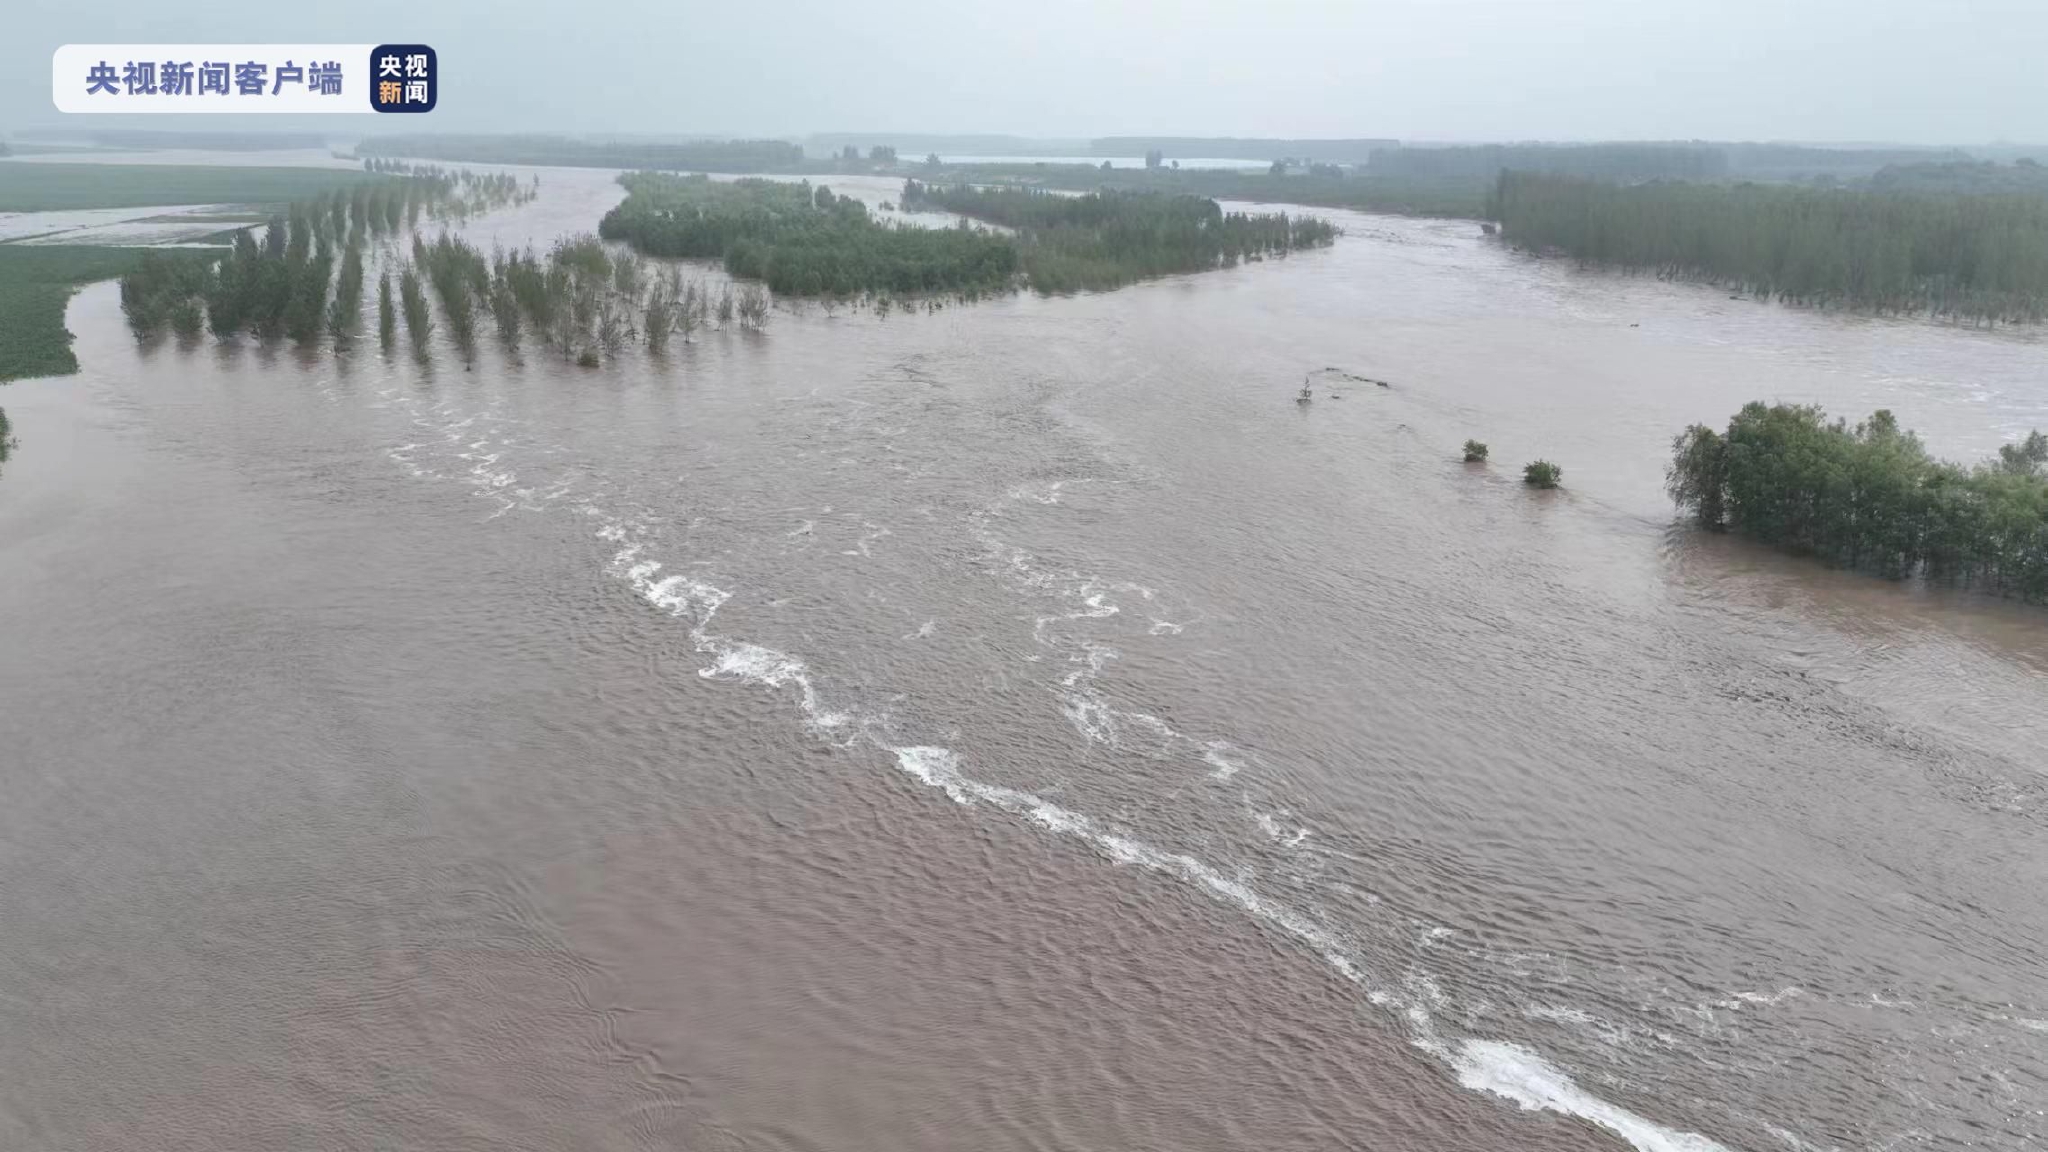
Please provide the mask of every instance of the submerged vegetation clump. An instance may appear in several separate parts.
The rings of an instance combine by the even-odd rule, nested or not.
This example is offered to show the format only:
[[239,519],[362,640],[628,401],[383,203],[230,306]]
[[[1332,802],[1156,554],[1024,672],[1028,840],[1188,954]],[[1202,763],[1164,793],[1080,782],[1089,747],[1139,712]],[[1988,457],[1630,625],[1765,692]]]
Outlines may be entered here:
[[1468,463],[1477,463],[1486,461],[1489,450],[1487,444],[1469,438],[1463,445],[1463,460]]
[[299,344],[312,345],[325,333],[338,340],[347,338],[359,325],[364,249],[372,239],[390,234],[421,214],[462,217],[487,208],[530,198],[533,192],[508,176],[416,168],[406,177],[360,183],[292,204],[269,219],[260,242],[248,231],[239,232],[228,252],[146,252],[121,282],[122,309],[138,335],[147,335],[167,326],[190,336],[204,327],[223,340],[246,330],[266,339],[286,335]]
[[1767,544],[1899,580],[1916,575],[1980,587],[2033,602],[2048,601],[2048,437],[2037,431],[1977,466],[1967,467],[1931,458],[1918,438],[1883,409],[1853,427],[1813,406],[1752,402],[1731,419],[1724,433],[1696,424],[1675,437],[1666,486],[1675,503],[1709,530],[1732,530]]
[[1919,314],[1986,322],[2048,319],[2048,198],[2038,194],[1932,195],[1808,188],[1785,185],[1650,183],[1622,186],[1567,176],[1513,171],[1500,174],[1493,206],[1506,240],[1531,250],[1560,252],[1581,261],[1724,285],[1764,299],[1815,307],[1848,307],[1880,313]]
[[131,326],[140,333],[162,329],[171,319],[173,314],[205,291],[211,280],[211,271],[203,262],[192,259],[180,259],[167,252],[144,251],[134,269],[122,277],[120,284],[121,306]]
[[1539,459],[1524,465],[1524,484],[1539,489],[1555,489],[1560,485],[1563,473],[1561,467],[1551,462]]

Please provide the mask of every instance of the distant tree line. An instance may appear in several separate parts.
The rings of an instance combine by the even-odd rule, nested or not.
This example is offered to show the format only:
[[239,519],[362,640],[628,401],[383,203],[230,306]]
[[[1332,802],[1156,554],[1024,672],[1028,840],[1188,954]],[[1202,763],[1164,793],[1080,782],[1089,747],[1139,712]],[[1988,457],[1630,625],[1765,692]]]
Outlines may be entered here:
[[671,143],[629,140],[588,140],[548,135],[426,135],[385,135],[364,140],[356,147],[359,156],[411,157],[446,161],[733,173],[797,171],[805,163],[802,148],[792,142],[772,140],[695,141]]
[[1375,175],[1492,180],[1503,170],[1558,172],[1599,179],[1629,181],[1659,179],[1710,180],[1723,177],[1730,171],[1727,155],[1718,148],[1688,144],[1619,143],[1574,145],[1559,144],[1483,145],[1448,147],[1409,147],[1374,150],[1367,169]]
[[1986,162],[1960,161],[1885,166],[1871,177],[1868,186],[1873,191],[1922,195],[2048,195],[2048,168],[2031,159],[2022,158],[2009,165]]
[[1333,165],[1313,165],[1305,172],[1294,164],[1264,171],[1178,168],[1104,168],[1074,164],[952,164],[925,175],[931,183],[1011,184],[1075,191],[1106,189],[1191,195],[1215,199],[1344,209],[1403,215],[1479,218],[1486,214],[1492,179],[1381,176],[1367,171],[1347,175]]
[[1654,183],[1626,187],[1540,173],[1507,172],[1498,181],[1494,209],[1508,241],[1533,249],[1559,251],[1580,260],[1723,284],[1770,298],[1810,306],[1846,306],[1890,313],[1920,313],[1993,322],[2040,320],[2048,309],[2048,198],[2032,196],[1921,196],[1817,190],[1785,185],[1699,185]]
[[328,147],[326,137],[321,133],[134,129],[106,129],[84,130],[65,128],[53,130],[24,130],[20,136],[71,140],[81,138],[100,148],[143,151],[169,149],[208,151],[316,150]]
[[1087,149],[1090,156],[1120,157],[1160,152],[1164,157],[1257,160],[1270,160],[1279,156],[1298,157],[1304,162],[1317,161],[1364,165],[1377,150],[1398,149],[1399,142],[1392,139],[1302,139],[1214,137],[1155,137],[1121,136],[1091,139]]
[[1675,437],[1666,487],[1678,506],[1711,530],[1733,530],[1765,543],[1897,579],[1916,575],[1974,585],[2035,602],[2048,601],[2048,436],[2036,431],[1974,468],[1932,459],[1917,437],[1882,410],[1852,428],[1814,406],[1752,403],[1733,417],[1724,433],[1696,424]]
[[1711,145],[1727,154],[1730,175],[1736,179],[1781,180],[1827,175],[1846,180],[1860,180],[1887,166],[1968,160],[1967,154],[1957,149],[1895,147],[1889,148],[1850,148],[1778,143],[1737,142]]
[[1339,230],[1320,218],[1282,214],[1225,213],[1214,200],[1194,196],[1102,190],[1075,197],[1019,187],[925,186],[913,179],[906,181],[901,199],[904,206],[938,208],[1015,230],[1027,281],[1041,293],[1111,288],[1146,277],[1206,270],[1333,243]]
[[1822,175],[1860,180],[1888,165],[1965,160],[1959,151],[1920,149],[1855,149],[1797,145],[1690,141],[1686,142],[1624,142],[1589,144],[1532,143],[1426,147],[1388,147],[1373,150],[1367,168],[1374,175],[1493,181],[1502,170],[1555,173],[1618,182],[1658,180],[1715,181],[1733,179],[1784,180]]

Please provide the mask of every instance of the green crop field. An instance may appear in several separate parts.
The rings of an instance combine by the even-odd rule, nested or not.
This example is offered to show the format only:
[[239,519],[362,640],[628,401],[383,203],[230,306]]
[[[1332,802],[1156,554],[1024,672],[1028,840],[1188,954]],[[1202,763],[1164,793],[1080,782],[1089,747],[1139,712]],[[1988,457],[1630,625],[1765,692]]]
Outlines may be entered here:
[[[72,334],[64,327],[65,306],[73,290],[86,283],[121,276],[138,263],[145,249],[84,245],[0,245],[0,327],[0,382],[32,376],[70,374],[79,367],[71,349]],[[211,259],[215,254],[203,250],[176,250],[180,257]]]
[[54,163],[0,161],[0,212],[28,212],[192,204],[274,204],[304,198],[375,177],[368,173],[344,169],[80,163]]
[[[78,163],[29,163],[0,161],[0,212],[60,212],[75,210],[205,204],[276,206],[368,180],[390,179],[352,170],[307,168]],[[0,381],[75,372],[78,366],[63,319],[70,293],[85,283],[122,276],[137,264],[144,249],[87,244],[51,245],[0,243],[0,366]],[[262,218],[262,213],[193,217],[202,221],[235,222]],[[217,254],[188,249],[191,259],[210,259]],[[225,229],[207,239],[230,240],[235,229]]]

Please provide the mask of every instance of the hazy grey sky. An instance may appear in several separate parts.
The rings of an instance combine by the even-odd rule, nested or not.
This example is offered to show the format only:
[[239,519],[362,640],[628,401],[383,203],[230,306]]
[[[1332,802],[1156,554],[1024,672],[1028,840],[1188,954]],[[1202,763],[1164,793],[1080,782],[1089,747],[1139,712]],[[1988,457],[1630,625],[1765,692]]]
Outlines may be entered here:
[[[995,132],[1042,136],[1145,134],[1401,137],[1411,139],[1781,139],[1947,143],[2048,140],[2048,0],[1018,0],[1000,5],[967,0],[494,0],[66,0],[8,0],[0,17],[0,128],[85,123],[103,127],[290,127],[283,117],[61,117],[49,104],[50,50],[64,42],[428,42],[440,52],[444,85],[436,113],[406,120],[413,129],[803,134],[814,131]],[[394,128],[393,117],[318,117],[329,132]]]

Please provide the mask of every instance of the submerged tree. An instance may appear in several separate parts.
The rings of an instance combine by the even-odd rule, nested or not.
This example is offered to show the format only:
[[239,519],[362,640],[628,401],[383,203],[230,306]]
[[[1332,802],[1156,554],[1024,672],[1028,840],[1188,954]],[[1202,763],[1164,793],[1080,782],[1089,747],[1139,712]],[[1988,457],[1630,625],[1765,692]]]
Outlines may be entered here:
[[328,324],[330,334],[339,343],[352,335],[360,323],[361,302],[364,271],[361,248],[353,245],[345,252],[334,299],[330,308]]
[[379,342],[383,351],[388,354],[393,346],[395,335],[395,313],[390,276],[387,270],[380,275],[378,298]]
[[407,329],[416,350],[424,353],[433,328],[433,321],[422,290],[419,276],[413,267],[407,266],[402,271],[400,281],[400,293]]
[[770,311],[770,296],[760,285],[750,284],[743,287],[734,305],[742,327],[758,331],[764,328]]
[[204,259],[185,254],[174,254],[152,251],[144,253],[134,270],[122,278],[120,285],[121,308],[137,335],[149,335],[170,323],[182,334],[194,334],[202,324],[197,302],[207,294],[212,282],[212,274]]
[[1937,460],[1885,410],[1852,427],[1814,406],[1750,403],[1730,421],[1725,434],[1697,425],[1676,436],[1666,485],[1676,504],[1707,528],[1727,528],[1768,544],[1896,579],[1921,574],[1981,586],[2029,600],[2048,600],[2048,463],[2048,438],[2036,433],[1973,469]]

